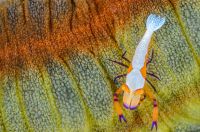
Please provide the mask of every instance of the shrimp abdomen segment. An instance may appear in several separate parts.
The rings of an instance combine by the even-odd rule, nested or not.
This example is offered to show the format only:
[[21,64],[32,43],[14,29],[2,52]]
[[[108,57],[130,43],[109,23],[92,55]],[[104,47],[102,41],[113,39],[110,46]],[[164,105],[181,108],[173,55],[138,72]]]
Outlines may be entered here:
[[133,91],[138,90],[136,89],[140,89],[144,87],[145,79],[142,75],[140,71],[138,69],[134,69],[128,74],[127,75],[126,80],[126,84],[130,90],[131,89]]
[[162,27],[162,26],[165,22],[165,18],[163,18],[159,16],[151,14],[147,19],[146,26],[147,30],[144,35],[137,47],[132,61],[132,65],[133,67],[138,69],[140,70],[144,65],[145,57],[148,51],[149,44],[151,39],[151,37],[154,31],[155,31]]

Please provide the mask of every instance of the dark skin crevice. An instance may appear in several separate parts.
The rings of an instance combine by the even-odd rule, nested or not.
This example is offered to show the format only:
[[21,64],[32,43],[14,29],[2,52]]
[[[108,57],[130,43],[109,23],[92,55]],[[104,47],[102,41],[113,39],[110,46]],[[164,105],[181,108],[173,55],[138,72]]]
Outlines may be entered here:
[[[113,40],[116,44],[117,42],[117,41],[108,23],[107,22],[106,26],[108,30],[108,32],[107,32],[109,35],[112,41]],[[114,20],[112,20],[112,25],[114,25]]]
[[72,81],[73,79],[77,87],[78,91],[78,92],[80,95],[83,105],[84,108],[86,113],[87,121],[88,122],[90,122],[87,124],[91,124],[88,126],[92,126],[94,124],[91,122],[92,116],[90,111],[87,107],[87,103],[84,98],[82,89],[79,83],[78,82],[78,81],[73,73],[73,72],[70,68],[69,64],[68,63],[63,57],[59,56],[58,56],[61,61],[62,61],[64,65],[69,71],[72,77]]
[[21,0],[21,4],[23,15],[24,24],[26,24],[27,20],[26,19],[26,13],[24,0]]
[[7,23],[6,18],[6,12],[7,11],[3,10],[3,16],[2,20],[5,33],[6,38],[6,42],[9,43],[10,43],[9,35],[8,34],[8,30],[6,26]]
[[71,32],[73,28],[73,19],[75,11],[76,5],[75,1],[73,0],[71,0],[71,7],[72,5],[71,10],[71,16],[69,21],[70,23],[69,22],[70,30]]
[[98,15],[100,15],[98,3],[97,4],[95,0],[94,3],[95,9]]
[[[106,22],[106,26],[107,28],[104,29],[107,29],[107,30],[105,30],[107,34],[109,34],[109,36],[111,38],[111,40],[113,40],[114,42],[117,43],[117,41],[116,38],[114,37],[114,34],[112,32],[111,28],[110,27],[109,24]],[[97,12],[98,16],[100,16],[99,6],[98,6],[98,3],[96,1],[94,1],[94,6],[95,6],[96,13]],[[114,25],[114,19],[112,20],[112,25]],[[105,16],[104,16],[104,19],[106,21]],[[99,18],[99,19],[102,20]],[[113,27],[115,27],[113,26]],[[108,31],[107,31],[108,30]]]
[[17,95],[17,97],[19,101],[19,105],[21,113],[22,116],[25,122],[24,122],[27,130],[28,129],[30,131],[32,131],[32,129],[30,125],[29,118],[26,112],[26,107],[25,102],[23,98],[23,95],[21,91],[22,91],[22,87],[20,86],[19,77],[19,73],[18,75],[15,71],[15,83]]
[[52,20],[52,13],[51,9],[52,7],[51,6],[52,2],[53,1],[49,0],[48,4],[49,12],[49,32],[51,33],[53,30],[52,23],[53,25]]
[[95,33],[94,34],[93,30],[91,22],[92,23],[91,19],[92,20],[91,18],[93,17],[91,8],[89,2],[86,0],[87,6],[88,4],[89,15],[90,21],[89,25],[91,33],[97,43],[97,39]]

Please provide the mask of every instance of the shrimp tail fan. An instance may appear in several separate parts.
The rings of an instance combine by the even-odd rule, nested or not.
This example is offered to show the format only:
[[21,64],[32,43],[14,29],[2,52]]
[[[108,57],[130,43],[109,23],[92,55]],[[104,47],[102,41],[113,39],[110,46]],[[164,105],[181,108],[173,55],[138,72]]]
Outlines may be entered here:
[[154,14],[150,14],[147,19],[146,26],[147,30],[152,31],[153,32],[157,30],[163,26],[165,22],[165,18],[163,17],[158,16]]

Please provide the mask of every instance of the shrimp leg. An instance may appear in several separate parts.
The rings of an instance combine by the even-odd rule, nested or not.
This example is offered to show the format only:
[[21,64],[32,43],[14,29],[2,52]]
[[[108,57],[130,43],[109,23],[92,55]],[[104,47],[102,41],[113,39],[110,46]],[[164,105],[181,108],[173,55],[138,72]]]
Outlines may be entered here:
[[153,120],[152,123],[151,129],[152,131],[154,127],[155,127],[157,131],[158,126],[157,124],[158,120],[158,105],[157,101],[154,96],[153,93],[152,93],[147,85],[146,84],[144,88],[145,94],[145,95],[149,97],[152,101],[153,103],[153,107],[152,120]]
[[146,73],[152,77],[156,78],[156,79],[160,80],[160,78],[152,72],[148,72]]
[[119,119],[120,122],[125,121],[123,122],[127,122],[122,112],[122,109],[119,102],[118,97],[123,91],[129,92],[129,91],[125,85],[122,85],[119,89],[118,88],[114,94],[114,106],[115,110],[118,115]]
[[152,49],[151,52],[151,56],[148,60],[146,65],[148,66],[148,64],[152,62],[154,55],[154,49]]
[[145,79],[149,85],[153,88],[153,89],[157,94],[157,91],[154,85],[147,79]]
[[122,58],[128,62],[129,63],[131,63],[131,61],[125,57],[126,53],[126,51],[122,54]]
[[116,76],[114,79],[114,83],[117,83],[117,79],[122,78],[120,77],[124,77],[128,74],[123,74]]
[[128,65],[124,64],[121,62],[119,62],[114,60],[108,59],[110,61],[114,63],[118,64],[127,68],[130,67]]

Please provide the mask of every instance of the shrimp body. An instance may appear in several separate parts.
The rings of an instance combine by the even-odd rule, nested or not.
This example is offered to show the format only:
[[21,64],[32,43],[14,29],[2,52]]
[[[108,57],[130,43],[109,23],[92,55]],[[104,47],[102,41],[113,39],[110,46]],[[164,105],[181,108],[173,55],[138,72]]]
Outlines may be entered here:
[[132,60],[132,64],[131,64],[134,69],[129,73],[127,74],[126,81],[127,86],[133,91],[137,90],[138,89],[143,88],[145,81],[145,75],[141,75],[146,73],[141,73],[141,69],[145,67],[148,50],[148,49],[153,32],[160,28],[163,24],[164,24],[165,20],[164,18],[161,18],[151,14],[148,18],[147,20],[147,24],[146,25],[147,29],[142,39],[138,45],[135,51],[135,53]]
[[149,90],[146,90],[147,85],[146,84],[146,77],[147,71],[146,69],[147,55],[149,47],[150,41],[154,31],[158,30],[165,22],[165,18],[151,14],[147,19],[146,26],[147,29],[143,37],[140,42],[136,48],[130,67],[128,68],[128,72],[126,75],[126,83],[121,86],[115,93],[114,98],[114,105],[119,116],[120,121],[122,120],[126,121],[122,113],[122,111],[119,105],[118,100],[118,96],[121,92],[125,92],[123,94],[123,101],[124,107],[131,110],[135,109],[139,105],[141,98],[141,97],[144,93],[149,95],[153,102],[154,109],[153,110],[153,119],[152,128],[155,126],[157,130],[157,125],[158,109],[156,100],[153,95]]
[[142,39],[138,45],[136,49],[135,53],[132,60],[132,67],[134,67],[134,69],[138,69],[139,71],[143,66],[144,68],[144,61],[145,63],[146,56],[148,52],[149,42],[150,44],[151,37],[153,33],[152,31],[147,30],[144,35]]

